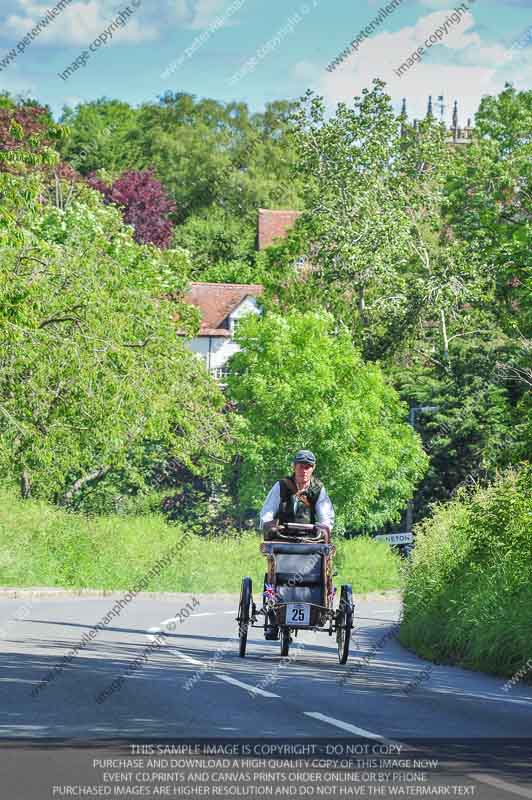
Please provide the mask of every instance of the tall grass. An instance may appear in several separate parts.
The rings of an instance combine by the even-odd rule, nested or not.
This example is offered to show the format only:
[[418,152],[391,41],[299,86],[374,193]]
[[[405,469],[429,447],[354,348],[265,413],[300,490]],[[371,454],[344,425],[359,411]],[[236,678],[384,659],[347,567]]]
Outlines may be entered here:
[[403,563],[397,554],[385,543],[366,537],[351,539],[336,539],[337,549],[337,554],[334,560],[334,564],[337,575],[333,581],[338,588],[342,584],[351,584],[354,593],[364,593],[374,591],[382,591],[400,588],[402,581],[402,569]]
[[492,485],[468,495],[464,493],[453,501],[436,509],[434,515],[417,528],[416,546],[404,593],[404,618],[399,640],[423,656],[436,661],[458,663],[467,667],[507,675],[515,674],[532,655],[532,582],[532,468],[526,464],[519,471],[509,470]]
[[[83,588],[115,590],[128,589],[143,576],[172,548],[185,532],[183,526],[167,524],[159,515],[88,517],[72,514],[38,501],[20,501],[9,489],[0,489],[0,582],[1,586]],[[255,590],[261,590],[267,561],[259,552],[260,536],[252,533],[235,536],[203,537],[193,532],[183,552],[179,552],[166,568],[152,578],[145,591],[204,592],[239,593],[242,576],[250,575]],[[398,559],[387,546],[364,539],[339,542],[335,566],[340,573],[335,579],[335,584],[352,583],[354,592],[390,589],[399,586]]]

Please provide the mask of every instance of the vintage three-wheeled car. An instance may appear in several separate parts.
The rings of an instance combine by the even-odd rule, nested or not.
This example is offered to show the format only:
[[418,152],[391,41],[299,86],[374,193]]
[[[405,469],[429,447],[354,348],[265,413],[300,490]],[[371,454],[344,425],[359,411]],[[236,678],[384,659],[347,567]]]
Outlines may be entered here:
[[264,629],[266,639],[280,640],[281,656],[288,656],[292,637],[302,630],[322,631],[336,636],[339,661],[343,664],[347,662],[354,612],[351,585],[342,585],[337,607],[335,608],[336,590],[333,586],[333,557],[337,549],[328,540],[328,536],[318,526],[288,523],[278,528],[275,540],[262,542],[260,549],[268,560],[260,608],[253,600],[251,577],[243,577],[237,620],[239,635],[239,655],[245,657],[248,631],[250,627],[260,627]]

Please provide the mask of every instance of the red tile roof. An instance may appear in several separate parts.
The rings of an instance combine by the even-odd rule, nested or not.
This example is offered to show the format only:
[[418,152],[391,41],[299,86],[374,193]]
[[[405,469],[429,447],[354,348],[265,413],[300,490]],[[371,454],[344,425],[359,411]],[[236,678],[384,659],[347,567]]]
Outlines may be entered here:
[[199,336],[231,336],[230,331],[224,324],[227,318],[242,302],[246,297],[251,296],[258,297],[263,291],[263,286],[259,284],[230,284],[197,282],[199,283],[191,283],[190,288],[185,297],[186,302],[193,304],[201,311],[202,317]]
[[258,250],[262,250],[272,244],[275,239],[285,237],[288,231],[293,225],[302,212],[293,210],[281,210],[259,209],[258,220]]

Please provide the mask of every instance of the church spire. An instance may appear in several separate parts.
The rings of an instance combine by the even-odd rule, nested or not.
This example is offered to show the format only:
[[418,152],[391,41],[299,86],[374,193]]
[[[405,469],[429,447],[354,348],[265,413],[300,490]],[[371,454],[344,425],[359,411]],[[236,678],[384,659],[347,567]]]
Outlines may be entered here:
[[406,105],[406,98],[403,98],[402,103],[401,112],[399,116],[400,122],[400,136],[403,137],[406,135],[407,110]]
[[452,121],[452,128],[455,132],[458,128],[458,103],[456,99],[454,102]]
[[433,117],[433,113],[432,96],[429,96],[428,103],[426,118],[431,118]]

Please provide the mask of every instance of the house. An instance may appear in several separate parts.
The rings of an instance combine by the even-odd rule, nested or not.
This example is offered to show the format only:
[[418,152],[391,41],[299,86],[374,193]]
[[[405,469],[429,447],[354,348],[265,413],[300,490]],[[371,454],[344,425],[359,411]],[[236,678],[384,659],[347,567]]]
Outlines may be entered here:
[[302,212],[293,210],[281,210],[259,209],[258,215],[257,238],[257,249],[262,250],[272,244],[275,240],[285,238],[288,232]]
[[263,286],[255,284],[192,283],[184,300],[197,307],[201,313],[201,326],[197,335],[188,342],[189,349],[201,356],[210,372],[217,380],[221,380],[227,371],[227,361],[239,348],[233,337],[238,320],[248,313],[260,314],[257,299],[263,292]]
[[[263,287],[258,284],[232,284],[197,282],[191,284],[184,300],[197,307],[201,314],[201,323],[199,333],[186,344],[190,350],[200,356],[213,376],[218,380],[222,380],[227,371],[227,361],[239,349],[234,339],[235,326],[240,318],[248,313],[260,314],[257,299],[263,292]],[[257,229],[257,250],[263,250],[277,240],[285,237],[302,212],[292,210],[281,210],[259,209]]]

